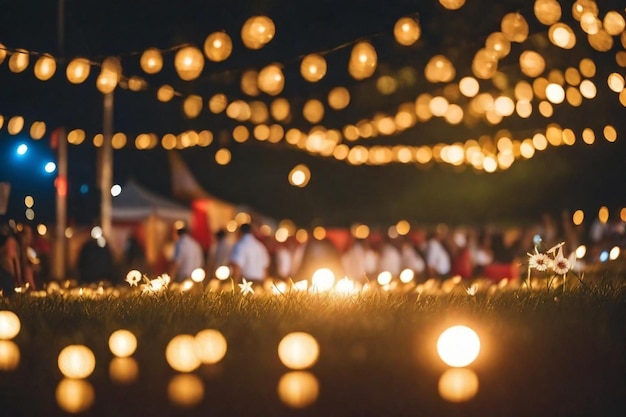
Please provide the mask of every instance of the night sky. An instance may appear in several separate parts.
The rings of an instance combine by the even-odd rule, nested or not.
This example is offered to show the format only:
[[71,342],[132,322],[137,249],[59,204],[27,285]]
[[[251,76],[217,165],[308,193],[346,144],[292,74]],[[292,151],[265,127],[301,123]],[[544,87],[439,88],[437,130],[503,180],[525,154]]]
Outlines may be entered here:
[[[570,12],[570,2],[562,2],[563,20],[575,29],[577,44],[573,50],[561,50],[546,41],[546,28],[534,18],[531,1],[470,1],[458,11],[445,10],[436,0],[358,1],[318,1],[269,0],[265,1],[65,0],[64,44],[59,46],[56,1],[6,0],[0,11],[0,42],[8,48],[50,53],[59,59],[55,76],[45,83],[33,77],[34,56],[28,69],[16,75],[8,70],[8,58],[0,66],[0,112],[6,119],[0,133],[0,180],[13,184],[8,216],[23,219],[23,197],[30,193],[37,199],[37,221],[54,221],[53,177],[38,169],[39,161],[55,158],[50,146],[50,133],[56,126],[85,129],[88,139],[82,145],[69,147],[69,217],[77,222],[88,222],[97,210],[96,151],[89,139],[102,131],[102,96],[95,87],[96,67],[83,85],[71,85],[65,77],[65,61],[80,56],[99,62],[109,56],[120,56],[124,75],[140,75],[149,83],[146,91],[134,92],[120,88],[115,91],[114,131],[127,133],[129,145],[115,152],[114,183],[124,184],[130,177],[165,197],[173,194],[165,150],[158,148],[139,152],[131,145],[138,133],[175,134],[191,129],[210,129],[216,138],[210,147],[185,149],[179,152],[206,192],[228,201],[249,206],[275,219],[290,218],[302,226],[323,225],[348,225],[356,221],[383,226],[405,219],[421,223],[471,223],[537,220],[542,212],[581,209],[596,211],[602,204],[618,210],[625,204],[626,113],[616,94],[607,88],[607,77],[611,72],[626,73],[615,62],[615,52],[624,49],[617,36],[610,52],[594,52]],[[265,93],[251,99],[238,86],[243,72],[277,62],[283,64],[287,84],[280,96],[291,101],[293,117],[284,127],[309,130],[312,125],[302,118],[300,108],[308,98],[324,100],[331,88],[345,85],[351,92],[351,105],[343,111],[326,110],[322,125],[336,129],[380,113],[394,114],[400,104],[413,101],[420,93],[441,94],[443,85],[425,81],[424,66],[433,55],[444,54],[456,65],[455,83],[471,73],[471,59],[490,33],[498,30],[504,13],[522,12],[529,24],[531,36],[522,45],[513,43],[510,55],[500,62],[500,71],[508,77],[507,95],[521,76],[517,59],[524,49],[540,50],[549,69],[576,67],[582,58],[589,57],[597,63],[597,97],[574,109],[566,103],[557,106],[549,120],[540,115],[533,101],[533,116],[525,120],[514,115],[495,126],[485,124],[450,126],[441,119],[419,124],[399,134],[360,140],[349,145],[421,145],[460,142],[508,129],[516,139],[527,138],[554,122],[575,132],[576,144],[549,148],[529,160],[518,160],[507,170],[486,175],[467,166],[398,164],[355,167],[331,158],[312,156],[285,143],[272,144],[251,139],[244,143],[233,142],[230,133],[239,122],[209,112],[207,106],[196,119],[184,117],[179,96],[166,104],[156,100],[156,88],[167,83],[183,94],[199,94],[205,99],[222,92],[230,99],[259,100],[270,103],[273,98]],[[139,55],[148,47],[165,49],[189,42],[201,48],[207,35],[224,29],[233,39],[233,54],[224,63],[207,62],[200,78],[185,83],[176,76],[173,66],[174,52],[164,53],[164,68],[158,75],[145,75],[139,65]],[[378,68],[373,77],[359,82],[346,72],[350,46],[356,39],[370,40],[378,52]],[[244,47],[238,34],[246,18],[259,14],[271,17],[276,25],[276,36],[267,46],[255,52]],[[303,55],[323,51],[329,65],[326,77],[318,83],[305,83],[298,72]],[[407,48],[394,42],[393,24],[405,15],[417,16],[423,29],[420,41]],[[49,126],[45,137],[39,141],[30,140],[27,129],[15,137],[7,133],[6,122],[12,115],[23,115],[27,125],[41,119]],[[399,76],[404,70],[415,75],[414,81],[401,84],[395,93],[385,96],[376,90],[376,80],[383,75]],[[286,179],[290,170],[300,162],[308,165],[313,177],[306,188],[291,187]],[[222,146],[232,151],[232,162],[226,166],[215,164],[214,153]],[[601,136],[604,125],[615,125],[619,139],[611,144]],[[623,1],[602,1],[600,15],[611,9],[624,13]],[[596,132],[596,144],[583,144],[580,132],[589,126]],[[15,148],[21,142],[31,145],[30,159],[15,157]],[[481,81],[481,91],[500,92],[491,81]]]

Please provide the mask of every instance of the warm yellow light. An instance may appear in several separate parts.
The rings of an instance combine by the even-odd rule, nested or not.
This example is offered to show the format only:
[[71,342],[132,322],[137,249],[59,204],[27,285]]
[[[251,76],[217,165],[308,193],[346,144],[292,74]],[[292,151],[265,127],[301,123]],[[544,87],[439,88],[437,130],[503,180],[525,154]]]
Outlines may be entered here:
[[607,82],[609,87],[612,91],[616,93],[620,93],[624,90],[625,82],[624,78],[621,74],[617,73],[611,73],[608,77]]
[[10,340],[0,340],[0,371],[11,371],[15,370],[19,366],[20,358],[20,352],[19,348],[17,344]]
[[467,97],[473,97],[477,95],[479,91],[479,83],[475,78],[471,77],[465,77],[460,80],[459,84],[459,88],[462,94]]
[[332,270],[325,268],[320,268],[313,273],[311,281],[312,283],[312,289],[316,292],[326,292],[331,290],[334,284],[335,280],[335,276]]
[[614,246],[609,252],[609,259],[612,261],[614,261],[618,259],[620,255],[621,251],[620,247],[616,246]]
[[10,56],[8,65],[11,72],[18,73],[22,72],[28,67],[29,63],[29,52],[24,49],[16,49]]
[[221,148],[216,152],[215,157],[216,162],[220,165],[227,165],[231,160],[231,154],[229,150],[225,148]]
[[220,280],[225,280],[229,278],[230,276],[230,268],[227,266],[223,265],[221,266],[220,266],[216,269],[215,274],[216,278]]
[[594,83],[590,80],[587,79],[582,81],[579,87],[582,96],[588,99],[592,99],[596,97],[597,89]]
[[617,131],[614,126],[608,125],[604,127],[603,132],[605,139],[609,142],[615,142],[617,139]]
[[310,334],[303,332],[295,332],[287,335],[281,340],[278,346],[278,355],[281,362],[287,367],[294,370],[300,370],[312,367],[318,359],[319,353],[319,346],[315,338]]
[[396,40],[400,45],[407,46],[411,46],[418,40],[421,35],[421,29],[419,23],[414,18],[410,17],[402,17],[395,22],[394,29],[394,36]]
[[424,70],[425,76],[427,80],[433,83],[442,82],[450,82],[456,76],[456,71],[451,61],[443,55],[434,55],[428,62]]
[[565,98],[565,92],[562,86],[559,85],[559,84],[549,83],[546,89],[546,95],[549,101],[555,104],[559,104],[563,102]]
[[191,374],[181,374],[173,377],[170,381],[167,388],[168,398],[172,403],[182,407],[192,407],[200,403],[204,397],[205,390],[203,381],[198,376]]
[[299,164],[290,171],[289,176],[289,180],[290,184],[299,187],[305,187],[308,183],[310,179],[311,174],[309,168],[303,164]]
[[160,51],[155,48],[147,48],[142,54],[140,60],[140,65],[143,71],[149,74],[155,74],[161,71],[163,64],[162,56]]
[[285,374],[280,378],[277,389],[280,400],[286,405],[292,408],[304,408],[309,406],[317,400],[319,393],[319,384],[315,376],[309,372],[297,371],[293,371]]
[[205,270],[202,268],[197,268],[192,271],[190,279],[194,282],[199,283],[205,280],[206,274]]
[[488,36],[485,42],[485,50],[492,52],[499,60],[505,57],[509,54],[511,47],[510,42],[503,33],[499,32],[494,32]]
[[276,64],[272,64],[265,67],[259,72],[258,77],[258,87],[263,91],[268,94],[273,96],[277,95],[281,93],[284,87],[285,83],[285,79],[282,70],[280,66]]
[[227,342],[224,336],[218,330],[210,329],[205,329],[196,334],[195,339],[195,353],[202,363],[209,364],[215,364],[221,361],[227,353]]
[[201,112],[203,108],[203,100],[201,96],[195,95],[190,95],[184,99],[183,104],[183,111],[187,118],[196,118]]
[[515,104],[511,98],[506,96],[498,96],[494,102],[494,109],[497,114],[503,116],[508,116],[512,115],[515,110]]
[[219,114],[225,110],[228,104],[227,97],[223,94],[219,93],[212,96],[209,100],[208,106],[210,111],[215,114]]
[[472,363],[477,357],[480,351],[480,340],[475,331],[468,327],[464,326],[453,326],[444,331],[439,337],[437,343],[437,351],[441,359],[448,365],[454,367],[464,367]]
[[504,16],[501,22],[501,31],[510,41],[519,43],[523,42],[527,39],[529,31],[529,27],[524,17],[520,13],[514,12],[508,14]]
[[580,245],[576,248],[575,253],[577,259],[582,259],[586,254],[587,249],[585,245]]
[[377,281],[379,285],[384,286],[390,284],[392,280],[392,276],[391,272],[387,271],[382,271],[384,272],[379,273],[377,277]]
[[14,312],[6,310],[2,310],[0,313],[0,340],[7,340],[12,339],[19,333],[21,328],[21,324],[18,316]]
[[312,54],[305,56],[301,63],[300,69],[302,77],[306,80],[310,82],[315,82],[319,81],[326,75],[327,67],[326,61],[322,55],[316,54]]
[[55,396],[57,403],[61,409],[72,414],[77,414],[88,410],[92,405],[95,398],[95,393],[93,387],[88,381],[73,379],[66,379],[61,380],[56,389]]
[[551,25],[559,21],[562,13],[560,3],[556,0],[536,0],[534,6],[534,11],[535,15],[540,22],[545,25]]
[[623,16],[619,12],[615,11],[608,11],[604,17],[602,26],[606,30],[609,35],[613,36],[617,36],[623,33],[626,26],[626,22]]
[[69,345],[61,351],[58,357],[58,367],[63,375],[68,378],[80,379],[88,377],[94,371],[96,363],[95,357],[92,351],[87,347],[83,345]]
[[48,54],[43,54],[37,61],[34,68],[34,72],[36,77],[41,80],[45,81],[51,78],[55,74],[56,70],[56,61],[52,56]]
[[120,329],[112,333],[110,337],[108,342],[111,352],[117,357],[123,358],[131,356],[135,351],[137,347],[137,340],[134,334],[129,331],[124,329]]
[[287,99],[283,98],[277,98],[271,103],[270,108],[270,112],[273,118],[278,121],[284,121],[289,117],[290,113],[290,105]]
[[544,72],[545,68],[545,60],[538,52],[528,50],[521,53],[519,60],[520,66],[523,73],[529,77],[534,78],[540,76]]
[[335,110],[340,110],[345,108],[349,105],[350,101],[350,94],[348,90],[344,87],[335,87],[329,92],[328,97],[328,102],[329,106]]
[[196,354],[195,347],[195,340],[194,336],[187,334],[180,334],[171,339],[166,348],[165,353],[166,359],[169,365],[175,370],[179,372],[191,372],[200,366],[201,362]]
[[407,283],[411,283],[409,282],[413,281],[415,275],[413,270],[407,268],[402,270],[399,276],[401,282],[406,284]]
[[599,210],[598,215],[598,220],[603,224],[604,224],[608,223],[609,217],[609,210],[606,206],[602,206]]
[[323,119],[324,115],[324,107],[321,101],[314,99],[310,99],[305,102],[303,109],[303,115],[305,119],[309,122],[313,124],[319,123]]
[[313,229],[313,237],[318,240],[323,240],[326,236],[326,232],[325,228],[321,226],[318,226]]
[[24,126],[24,118],[21,116],[14,116],[8,121],[7,126],[7,130],[10,135],[15,135],[19,134],[22,130]]
[[136,381],[139,375],[139,368],[136,360],[130,357],[114,357],[109,364],[109,376],[111,380],[119,384],[130,384]]
[[369,42],[361,41],[354,45],[351,52],[348,69],[351,76],[356,79],[360,80],[371,77],[375,72],[377,65],[377,54],[375,49]]
[[201,74],[204,68],[204,57],[201,51],[197,48],[193,46],[187,46],[178,50],[175,56],[174,64],[177,74],[182,80],[189,81],[198,78]]
[[477,375],[471,369],[448,369],[440,378],[438,384],[438,390],[440,395],[444,400],[457,403],[467,401],[471,399],[477,394],[479,386],[479,381]]
[[581,225],[584,219],[584,214],[583,210],[576,210],[573,215],[573,224],[577,226]]
[[587,144],[593,144],[595,141],[595,134],[593,130],[589,128],[585,128],[582,133],[582,137],[584,142]]
[[440,4],[445,8],[449,10],[456,10],[460,8],[465,4],[465,0],[439,0]]
[[250,49],[259,49],[272,40],[275,34],[275,26],[272,20],[266,16],[255,16],[248,19],[244,24],[241,31],[241,37],[244,45]]
[[216,62],[220,62],[226,60],[230,55],[232,51],[232,39],[224,32],[214,32],[207,37],[204,44],[204,53],[209,60]]
[[472,63],[472,71],[475,76],[481,79],[489,79],[495,75],[497,71],[498,67],[498,62],[497,58],[494,53],[483,48],[478,51],[474,56]]

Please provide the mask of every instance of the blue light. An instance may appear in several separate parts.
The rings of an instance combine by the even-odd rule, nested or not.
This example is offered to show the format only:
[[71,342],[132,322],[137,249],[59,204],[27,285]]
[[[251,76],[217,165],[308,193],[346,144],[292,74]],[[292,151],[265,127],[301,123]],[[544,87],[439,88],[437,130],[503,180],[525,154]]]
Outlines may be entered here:
[[606,251],[602,251],[599,258],[601,262],[606,262],[609,258],[609,252],[605,250]]
[[47,173],[51,173],[55,172],[56,168],[56,164],[53,162],[49,162],[47,163],[46,163],[44,168]]
[[86,184],[82,184],[80,187],[80,193],[83,194],[87,194],[89,190],[89,186]]
[[26,153],[28,150],[28,146],[25,144],[20,144],[17,148],[16,153],[21,156],[22,155],[26,154]]
[[533,237],[533,242],[535,246],[538,246],[542,241],[542,239],[540,235],[539,234],[535,234]]

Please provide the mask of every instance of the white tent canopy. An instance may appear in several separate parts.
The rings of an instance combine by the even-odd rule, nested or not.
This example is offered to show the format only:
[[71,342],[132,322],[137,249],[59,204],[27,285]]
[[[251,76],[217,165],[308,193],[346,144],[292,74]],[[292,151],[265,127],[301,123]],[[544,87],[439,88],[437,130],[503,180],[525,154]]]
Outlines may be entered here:
[[136,221],[143,220],[153,215],[165,220],[172,220],[170,221],[182,220],[188,223],[191,216],[191,209],[157,195],[145,189],[131,179],[122,189],[121,193],[117,196],[113,198],[112,211],[112,217],[113,221]]

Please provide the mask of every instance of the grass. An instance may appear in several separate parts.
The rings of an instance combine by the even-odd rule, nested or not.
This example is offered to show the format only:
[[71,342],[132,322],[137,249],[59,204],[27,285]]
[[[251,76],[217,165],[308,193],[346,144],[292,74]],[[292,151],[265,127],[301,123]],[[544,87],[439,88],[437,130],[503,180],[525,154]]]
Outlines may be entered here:
[[[626,286],[605,282],[582,287],[528,293],[524,288],[467,295],[462,285],[452,286],[450,293],[418,292],[411,285],[390,293],[378,289],[347,298],[322,294],[292,293],[278,296],[266,294],[245,297],[228,291],[197,291],[146,296],[124,289],[121,294],[105,294],[93,299],[59,294],[37,297],[21,294],[0,301],[0,310],[11,310],[19,316],[23,327],[13,341],[19,347],[21,359],[16,369],[0,371],[0,402],[4,416],[67,415],[54,398],[62,376],[57,366],[58,353],[68,344],[85,344],[96,356],[96,369],[87,379],[96,396],[84,415],[139,416],[199,415],[248,416],[310,415],[315,416],[459,416],[463,415],[626,416]],[[164,352],[169,341],[178,334],[195,334],[206,327],[221,330],[229,345],[225,358],[216,365],[203,365],[192,373],[204,392],[193,404],[184,405],[167,392],[178,373],[167,364]],[[470,367],[479,379],[477,395],[465,402],[451,403],[439,395],[438,380],[448,368],[438,357],[435,348],[439,333],[453,324],[464,324],[474,328],[481,338],[481,353]],[[308,406],[298,409],[283,403],[276,390],[280,380],[289,370],[278,359],[277,346],[283,336],[296,330],[313,334],[320,346],[319,360],[309,371],[319,383],[319,394]],[[135,381],[123,384],[111,379],[108,367],[113,358],[107,343],[110,333],[121,328],[130,329],[138,338],[138,348],[133,356],[140,371]],[[193,385],[182,392],[193,393]]]

